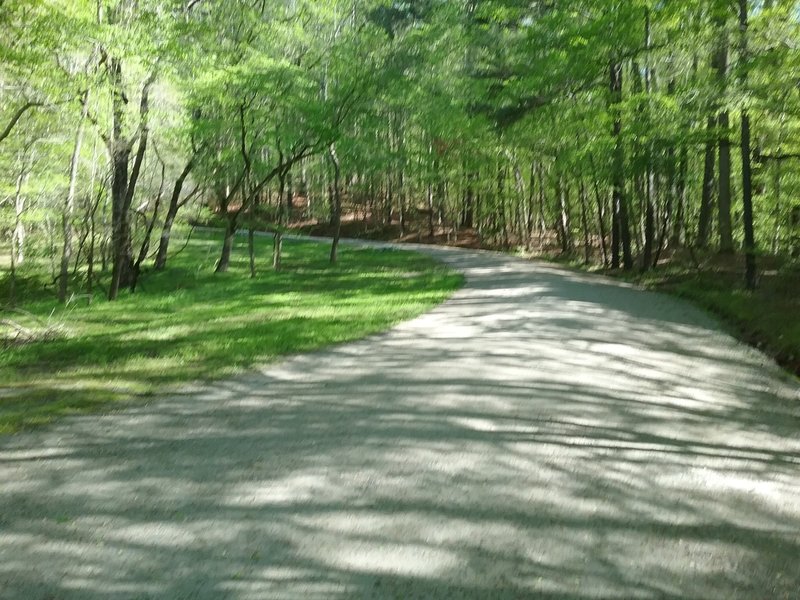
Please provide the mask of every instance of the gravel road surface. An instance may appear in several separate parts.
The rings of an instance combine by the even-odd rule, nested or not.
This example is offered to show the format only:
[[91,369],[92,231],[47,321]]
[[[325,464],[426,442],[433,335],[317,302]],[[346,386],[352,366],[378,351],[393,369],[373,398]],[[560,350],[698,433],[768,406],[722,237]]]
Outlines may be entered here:
[[118,599],[540,598],[546,600],[602,598],[746,599],[800,598],[800,385],[761,354],[734,341],[709,318],[683,302],[615,283],[493,253],[425,248],[467,276],[466,286],[440,307],[385,334],[270,365],[234,379],[196,388],[110,414],[75,417],[38,431],[0,438],[0,596],[3,600]]

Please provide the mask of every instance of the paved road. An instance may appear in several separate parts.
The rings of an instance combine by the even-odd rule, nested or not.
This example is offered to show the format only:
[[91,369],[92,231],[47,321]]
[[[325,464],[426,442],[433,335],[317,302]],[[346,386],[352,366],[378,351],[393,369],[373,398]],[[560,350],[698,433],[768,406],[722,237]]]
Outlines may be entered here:
[[495,254],[428,249],[468,275],[466,286],[444,305],[385,334],[269,366],[251,374],[115,414],[70,419],[45,430],[0,439],[0,597],[5,600],[163,598],[306,599],[351,598],[800,598],[800,386],[758,353],[735,342],[693,308],[669,298]]

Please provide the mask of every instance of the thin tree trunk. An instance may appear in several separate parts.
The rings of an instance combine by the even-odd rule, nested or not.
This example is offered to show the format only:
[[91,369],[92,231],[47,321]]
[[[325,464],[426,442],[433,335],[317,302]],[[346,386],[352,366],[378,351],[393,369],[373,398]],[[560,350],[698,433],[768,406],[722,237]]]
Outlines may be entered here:
[[583,232],[584,242],[584,264],[589,265],[591,261],[591,249],[590,234],[587,210],[587,195],[584,183],[580,180],[579,189],[579,194],[581,213],[581,224]]
[[688,149],[684,146],[681,150],[679,160],[677,177],[675,187],[675,200],[676,204],[673,211],[672,227],[672,231],[670,243],[671,247],[680,247],[685,243],[686,235],[685,218],[686,214],[687,196]]
[[503,247],[507,249],[510,245],[508,222],[506,194],[505,193],[505,169],[500,159],[498,159],[497,184],[497,201],[500,211],[500,216],[502,228],[503,240]]
[[[718,226],[721,252],[733,252],[733,245],[731,211],[731,157],[729,133],[730,123],[729,112],[724,108],[718,113],[717,120],[719,139],[718,146],[719,150],[718,165],[718,188],[717,208]],[[728,42],[724,19],[717,19],[716,24],[719,30],[719,36],[713,62],[723,95],[727,87],[728,65]]]
[[62,217],[63,245],[61,260],[58,298],[61,303],[66,301],[69,279],[69,266],[72,254],[72,241],[75,198],[84,128],[84,124],[88,113],[89,91],[83,93],[81,100],[81,114],[75,137],[75,141],[71,158],[69,172],[69,184]]
[[386,200],[386,224],[391,226],[393,219],[393,180],[391,171],[387,177]]
[[603,266],[606,267],[609,265],[609,261],[607,241],[606,220],[606,204],[601,193],[597,176],[597,171],[595,167],[594,160],[590,154],[589,159],[592,172],[592,180],[597,209],[598,225],[598,229],[602,254]]
[[[745,238],[744,243],[746,275],[746,287],[750,290],[754,290],[757,284],[756,257],[756,248],[754,234],[752,192],[751,149],[750,119],[748,111],[743,109],[741,119],[741,148],[742,170],[743,213]],[[744,63],[748,57],[747,37],[748,21],[748,7],[747,0],[739,0],[739,18],[741,42],[740,54]],[[743,85],[747,86],[747,72],[743,69],[741,77]]]
[[215,272],[220,273],[227,272],[229,268],[233,242],[236,234],[237,226],[237,219],[238,215],[227,215],[226,225],[220,258],[216,266]]
[[252,217],[252,205],[250,211],[250,216],[248,226],[248,252],[250,275],[251,279],[257,278],[256,277],[255,244],[255,232]]
[[705,153],[703,183],[699,216],[698,223],[698,232],[696,242],[696,246],[700,248],[707,248],[710,239],[711,219],[713,208],[713,195],[715,184],[715,145],[713,136],[716,123],[715,117],[709,117],[707,124],[707,134],[708,138],[705,147]]
[[404,237],[406,233],[407,218],[406,209],[406,196],[404,171],[402,167],[401,167],[398,180],[399,184],[398,197],[399,195],[399,221],[401,233]]
[[128,161],[132,147],[130,142],[122,137],[122,127],[126,108],[122,86],[121,64],[112,58],[112,64],[116,63],[116,67],[112,69],[114,85],[113,127],[114,131],[112,143],[113,181],[112,192],[113,208],[112,253],[113,251],[112,277],[109,289],[109,301],[117,298],[120,287],[129,284],[133,265],[131,241],[130,209],[136,186],[148,144],[149,91],[155,80],[155,71],[150,75],[143,85],[139,111],[139,136],[137,152],[128,178]]
[[[435,232],[434,227],[434,194],[433,181],[429,179],[427,186],[427,205],[428,235],[429,239],[433,240]],[[432,144],[429,144],[428,152],[430,157],[433,153],[433,149]],[[435,170],[435,159],[434,162],[434,172]]]
[[[470,169],[466,174],[466,182],[464,208],[461,223],[462,227],[469,228],[474,227],[475,205],[475,193],[474,184],[476,177],[475,172]],[[465,164],[465,170],[468,168]]]
[[556,180],[556,195],[559,201],[559,208],[558,231],[561,244],[561,251],[565,254],[570,252],[572,248],[571,230],[571,226],[569,218],[569,192],[568,185],[563,181],[563,177],[559,175]]
[[11,239],[10,264],[10,296],[9,301],[12,306],[16,301],[15,293],[16,283],[16,275],[17,267],[24,262],[24,251],[25,229],[22,220],[22,215],[25,209],[25,197],[21,192],[27,178],[27,166],[23,156],[23,163],[19,174],[17,178],[14,201],[15,219]]
[[718,224],[720,240],[720,251],[725,253],[733,251],[733,245],[731,211],[731,156],[729,134],[729,111],[723,111],[718,117],[718,125],[720,130],[719,151],[719,183],[718,206]]
[[612,235],[612,267],[617,269],[620,265],[620,249],[622,253],[622,266],[627,270],[633,269],[633,259],[631,249],[631,241],[628,217],[627,203],[625,197],[624,162],[624,150],[621,137],[622,125],[619,105],[622,99],[622,65],[617,62],[612,62],[610,70],[610,85],[612,101],[612,108],[614,112],[612,133],[614,141],[613,172],[613,187],[614,225]]
[[328,155],[334,170],[333,193],[334,220],[333,227],[333,237],[330,254],[330,264],[336,264],[338,259],[338,248],[341,231],[341,198],[339,186],[340,186],[340,166],[335,147],[332,143],[328,150]]
[[544,238],[547,227],[545,211],[546,197],[544,171],[541,161],[537,165],[539,185],[538,188],[538,222],[539,244],[539,250],[541,251],[544,246]]
[[529,187],[527,197],[527,205],[526,212],[527,216],[526,221],[526,240],[525,244],[526,250],[530,250],[532,245],[534,222],[535,203],[534,198],[536,181],[535,177],[536,171],[535,162],[531,160],[529,176]]
[[[653,163],[655,149],[652,142],[648,142],[645,149],[646,161],[645,190],[645,209],[644,242],[642,262],[642,271],[649,270],[654,262],[653,255],[656,242],[656,181]],[[645,12],[645,56],[646,60],[644,77],[645,91],[648,97],[651,95],[653,82],[652,67],[650,61],[651,31],[650,12],[648,8]]]
[[133,266],[130,284],[130,289],[131,293],[135,292],[141,271],[141,266],[147,257],[149,251],[152,234],[155,224],[158,218],[158,214],[163,196],[166,172],[166,164],[162,161],[160,156],[157,156],[161,165],[161,178],[159,188],[154,205],[152,218],[147,222],[144,235],[137,258]]
[[276,231],[273,238],[273,269],[276,271],[280,271],[282,262],[282,232]]
[[183,186],[194,165],[194,156],[188,162],[174,184],[173,190],[163,225],[158,249],[155,261],[155,270],[163,270],[166,265],[167,258],[172,228],[179,209],[183,205],[180,201]]
[[286,223],[290,223],[292,218],[293,204],[293,199],[294,195],[292,173],[289,169],[286,174]]

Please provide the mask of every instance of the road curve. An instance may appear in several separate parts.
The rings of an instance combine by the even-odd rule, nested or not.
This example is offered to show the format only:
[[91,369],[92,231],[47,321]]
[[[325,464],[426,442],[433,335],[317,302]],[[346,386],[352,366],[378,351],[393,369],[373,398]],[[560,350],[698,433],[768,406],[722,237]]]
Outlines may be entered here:
[[538,598],[549,600],[596,598],[800,598],[800,386],[761,354],[734,341],[705,316],[679,300],[493,253],[425,248],[467,276],[465,287],[439,307],[382,335],[283,361],[237,378],[108,415],[71,418],[44,430],[0,438],[0,598],[5,599],[119,599]]

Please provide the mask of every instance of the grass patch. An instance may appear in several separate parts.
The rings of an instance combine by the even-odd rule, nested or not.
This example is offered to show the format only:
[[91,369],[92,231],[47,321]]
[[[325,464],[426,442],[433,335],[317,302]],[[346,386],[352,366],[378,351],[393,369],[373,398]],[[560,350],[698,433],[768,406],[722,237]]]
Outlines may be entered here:
[[229,273],[214,275],[213,268],[222,241],[212,234],[195,235],[187,248],[172,259],[165,272],[145,274],[135,295],[126,292],[113,304],[97,297],[90,306],[85,300],[65,309],[54,304],[53,293],[27,280],[27,301],[22,307],[34,320],[58,327],[59,336],[0,348],[0,432],[6,433],[49,422],[60,416],[106,408],[111,404],[145,398],[191,381],[209,381],[232,375],[246,367],[282,356],[360,338],[417,315],[447,298],[462,283],[462,277],[418,253],[342,247],[339,265],[328,265],[328,245],[312,242],[284,241],[283,271],[276,273],[270,269],[271,239],[257,239],[261,270],[257,278],[250,279],[244,240],[238,242]]

